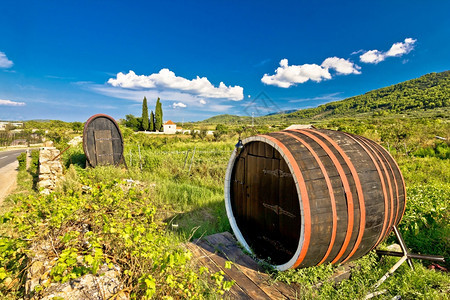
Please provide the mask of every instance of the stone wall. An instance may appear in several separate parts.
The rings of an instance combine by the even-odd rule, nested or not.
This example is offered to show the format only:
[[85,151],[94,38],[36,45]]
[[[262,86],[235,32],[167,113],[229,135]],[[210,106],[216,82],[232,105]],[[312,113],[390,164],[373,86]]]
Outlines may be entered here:
[[54,147],[45,147],[40,149],[39,162],[39,178],[38,187],[41,193],[48,194],[55,189],[57,182],[62,178],[63,174],[63,170],[59,155],[60,151]]

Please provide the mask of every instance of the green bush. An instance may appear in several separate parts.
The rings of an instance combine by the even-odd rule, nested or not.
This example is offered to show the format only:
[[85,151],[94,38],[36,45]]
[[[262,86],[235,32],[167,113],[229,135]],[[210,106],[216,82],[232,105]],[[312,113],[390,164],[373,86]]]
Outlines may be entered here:
[[30,168],[33,170],[37,170],[39,165],[39,150],[32,150],[31,153],[31,163]]
[[66,169],[71,165],[76,165],[82,168],[86,168],[86,157],[83,150],[81,145],[77,145],[79,146],[72,147],[62,154],[62,162]]
[[450,148],[448,144],[444,142],[438,142],[440,143],[436,143],[433,147],[430,147],[420,148],[413,153],[414,156],[421,157],[436,157],[442,159],[450,159]]
[[438,255],[443,255],[446,259],[447,263],[447,267],[450,267],[450,222],[450,209],[449,205],[450,193],[450,189],[448,185],[439,185],[417,185],[407,189],[407,204],[405,213],[399,227],[409,247],[415,252]]
[[24,170],[26,169],[27,159],[27,154],[26,152],[22,152],[17,158],[17,159],[19,163],[19,170]]

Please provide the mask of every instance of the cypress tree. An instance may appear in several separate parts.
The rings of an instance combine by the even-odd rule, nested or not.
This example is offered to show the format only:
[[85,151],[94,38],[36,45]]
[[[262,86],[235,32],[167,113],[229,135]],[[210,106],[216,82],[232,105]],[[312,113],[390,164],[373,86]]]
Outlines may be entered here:
[[163,126],[162,121],[163,123],[163,118],[162,105],[160,101],[160,100],[159,96],[156,103],[155,112],[155,130],[157,131],[161,131],[163,130]]
[[148,111],[147,100],[145,96],[143,100],[142,111],[142,127],[145,131],[149,129],[149,118]]
[[151,111],[150,115],[149,126],[149,130],[151,131],[155,131],[155,119],[153,111]]

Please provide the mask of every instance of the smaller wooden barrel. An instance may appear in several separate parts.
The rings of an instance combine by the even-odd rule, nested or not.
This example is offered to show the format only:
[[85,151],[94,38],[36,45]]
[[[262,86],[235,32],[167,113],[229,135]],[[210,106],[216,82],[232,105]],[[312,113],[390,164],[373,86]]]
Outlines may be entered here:
[[92,167],[99,165],[116,165],[124,163],[123,152],[124,151],[123,138],[119,126],[113,118],[104,114],[96,114],[88,119],[85,124],[83,134],[83,147],[87,160],[88,165]]
[[246,138],[243,142],[243,147],[234,151],[228,165],[225,181],[225,201],[228,218],[238,241],[249,251],[273,264],[278,270],[319,265],[326,262],[341,263],[359,258],[378,245],[400,221],[405,209],[406,197],[404,181],[397,164],[386,150],[376,143],[363,137],[336,131],[313,129],[293,129]]

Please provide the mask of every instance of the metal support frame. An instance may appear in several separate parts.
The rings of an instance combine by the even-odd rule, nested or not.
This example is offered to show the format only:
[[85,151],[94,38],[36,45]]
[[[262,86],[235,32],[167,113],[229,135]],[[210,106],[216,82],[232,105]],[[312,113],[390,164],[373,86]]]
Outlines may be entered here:
[[409,252],[403,239],[400,233],[395,225],[393,226],[393,230],[400,244],[402,251],[404,257],[405,255],[406,259],[406,260],[411,269],[414,271],[414,266],[413,266],[411,258],[408,256]]
[[[374,284],[373,289],[375,290],[389,277],[406,261],[412,270],[414,271],[414,267],[412,263],[412,258],[432,261],[445,262],[444,256],[427,255],[415,254],[410,253],[397,227],[394,224],[393,230],[403,252],[386,251],[380,250],[375,251],[379,255],[383,255],[401,257],[401,259],[382,277]],[[378,295],[387,291],[384,290],[381,292],[374,292],[367,295],[364,299],[369,299]]]
[[401,234],[396,226],[393,226],[393,230],[395,234],[398,241],[399,241],[402,252],[388,251],[380,250],[376,250],[376,253],[381,256],[382,255],[401,257],[406,256],[407,258],[408,265],[410,266],[413,271],[414,269],[411,258],[417,259],[433,261],[440,262],[445,262],[444,256],[430,255],[416,254],[410,253],[405,243]]

